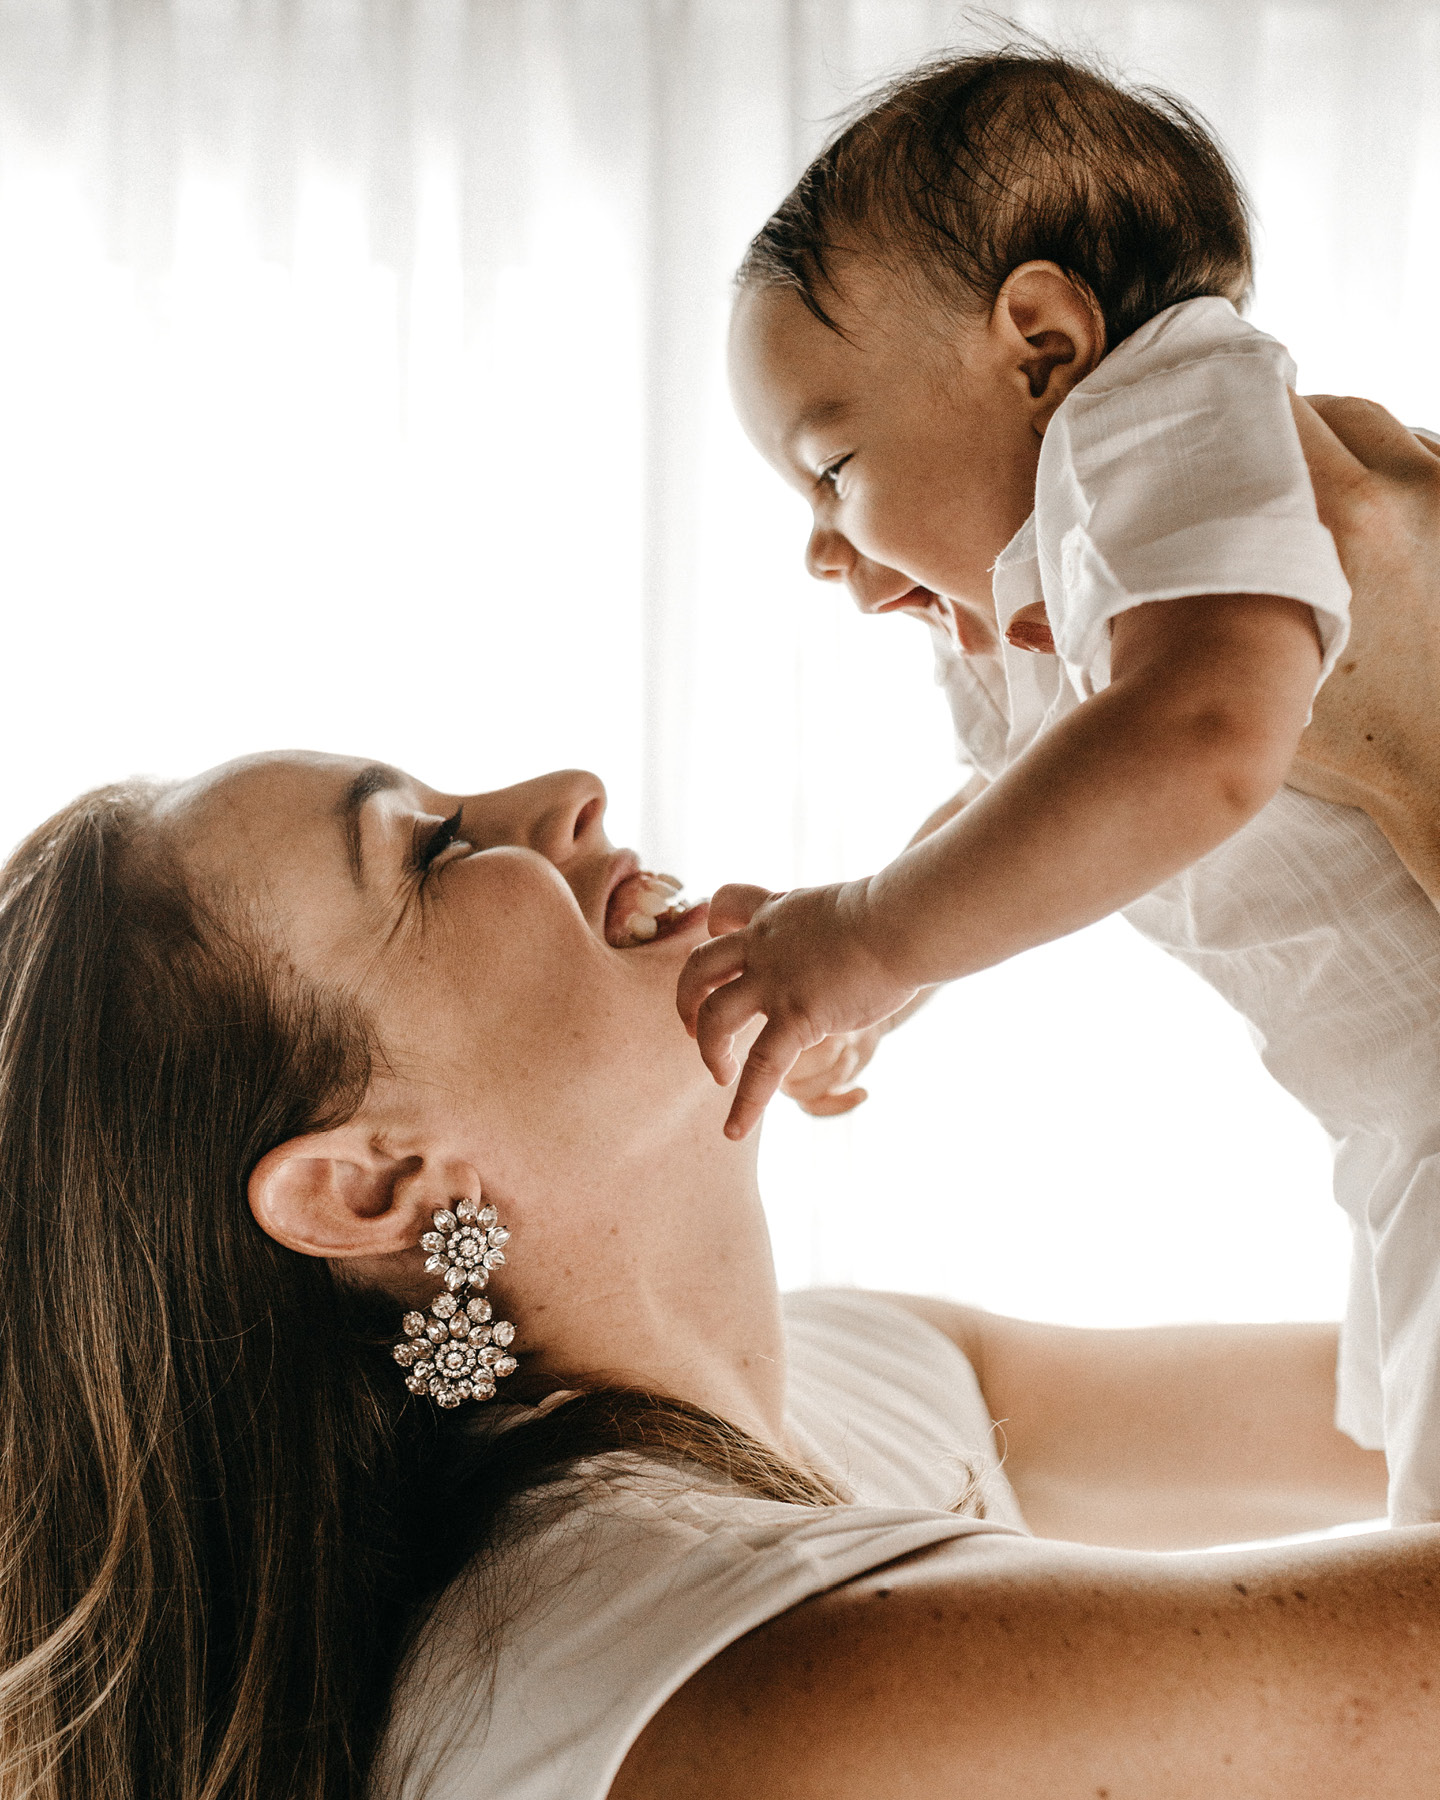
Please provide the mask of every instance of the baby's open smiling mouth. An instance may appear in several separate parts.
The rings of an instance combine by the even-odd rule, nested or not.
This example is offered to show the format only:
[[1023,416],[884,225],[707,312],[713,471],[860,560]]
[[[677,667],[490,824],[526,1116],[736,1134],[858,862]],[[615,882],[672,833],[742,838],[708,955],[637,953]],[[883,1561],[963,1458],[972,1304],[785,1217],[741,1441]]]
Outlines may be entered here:
[[923,586],[917,585],[899,596],[873,609],[877,615],[886,614],[902,610],[929,610],[937,603],[938,597],[933,591]]

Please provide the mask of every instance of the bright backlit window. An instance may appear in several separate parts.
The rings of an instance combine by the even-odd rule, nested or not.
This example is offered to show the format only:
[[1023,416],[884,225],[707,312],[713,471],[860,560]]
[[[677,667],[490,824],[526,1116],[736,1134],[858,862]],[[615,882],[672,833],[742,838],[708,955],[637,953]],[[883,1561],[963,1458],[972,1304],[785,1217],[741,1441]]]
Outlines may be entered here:
[[[802,574],[803,509],[759,463],[731,421],[722,365],[730,270],[838,110],[873,81],[964,33],[954,7],[885,0],[707,0],[667,9],[632,0],[259,0],[5,1],[0,14],[0,571],[10,628],[0,835],[8,844],[78,789],[135,770],[181,774],[247,750],[292,743],[384,757],[462,791],[582,762],[609,782],[614,835],[703,889],[730,877],[786,886],[862,872],[887,858],[953,783],[953,755],[923,633],[907,621],[864,621]],[[776,1105],[763,1158],[783,1276],[942,1290],[1019,1313],[1083,1322],[1338,1315],[1347,1249],[1321,1132],[1262,1072],[1240,1023],[1189,975],[1113,921],[951,990],[885,1048],[854,1117],[819,1123]],[[1440,276],[1440,19],[1429,5],[1291,4],[1157,3],[1017,7],[1020,24],[1097,45],[1124,70],[1176,87],[1211,116],[1241,163],[1258,205],[1262,275],[1253,316],[1289,343],[1311,390],[1365,392],[1417,423],[1440,423],[1440,381],[1423,332]]]

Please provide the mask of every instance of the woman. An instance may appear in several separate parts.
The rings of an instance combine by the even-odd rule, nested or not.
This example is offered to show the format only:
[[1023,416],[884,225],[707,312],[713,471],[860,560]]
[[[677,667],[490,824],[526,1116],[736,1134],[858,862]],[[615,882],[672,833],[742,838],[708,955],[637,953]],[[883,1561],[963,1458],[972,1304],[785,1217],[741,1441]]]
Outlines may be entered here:
[[[1018,1522],[1108,1546],[1199,1544],[1362,1517],[1379,1508],[1384,1470],[1332,1428],[1334,1331],[1314,1326],[1105,1334],[1016,1325],[947,1304],[848,1294],[777,1299],[749,1145],[722,1137],[725,1105],[675,1015],[675,976],[705,924],[604,840],[600,784],[571,773],[457,801],[380,765],[276,754],[161,790],[117,789],[77,801],[17,851],[0,888],[0,1251],[5,1279],[1,1792],[137,1800],[413,1795],[614,1800],[763,1796],[1421,1795],[1440,1781],[1440,1631],[1432,1620],[1440,1537],[1432,1527],[1304,1549],[1174,1559],[1025,1537]],[[1398,579],[1424,594],[1440,525],[1440,469],[1383,415],[1340,408],[1319,453],[1322,491],[1361,594]],[[990,1416],[1005,1419],[1005,1471],[990,1445]],[[649,942],[630,921],[665,914]]]

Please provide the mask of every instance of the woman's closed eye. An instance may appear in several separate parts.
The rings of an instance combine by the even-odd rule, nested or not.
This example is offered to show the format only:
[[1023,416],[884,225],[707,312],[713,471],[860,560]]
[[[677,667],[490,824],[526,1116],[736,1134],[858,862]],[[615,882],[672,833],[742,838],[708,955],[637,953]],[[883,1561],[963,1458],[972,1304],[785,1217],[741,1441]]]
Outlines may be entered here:
[[460,837],[463,814],[463,806],[453,814],[426,832],[418,832],[412,853],[412,867],[423,879],[444,852],[459,843],[468,850],[471,846]]

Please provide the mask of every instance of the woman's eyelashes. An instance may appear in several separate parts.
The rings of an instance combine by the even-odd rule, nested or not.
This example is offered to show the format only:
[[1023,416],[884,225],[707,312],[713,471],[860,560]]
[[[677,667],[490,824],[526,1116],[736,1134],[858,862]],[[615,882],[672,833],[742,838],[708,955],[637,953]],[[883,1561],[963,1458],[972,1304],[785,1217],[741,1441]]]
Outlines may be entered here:
[[457,843],[464,843],[460,836],[463,814],[463,805],[453,814],[428,831],[417,836],[412,858],[415,871],[423,878],[443,853]]

